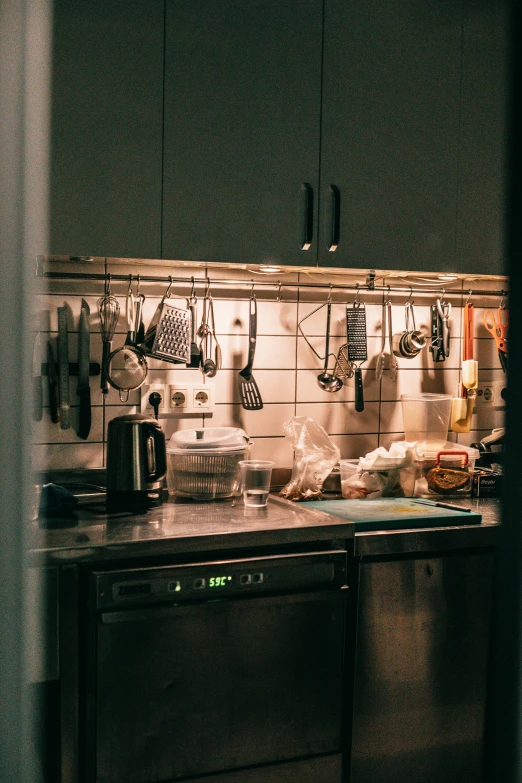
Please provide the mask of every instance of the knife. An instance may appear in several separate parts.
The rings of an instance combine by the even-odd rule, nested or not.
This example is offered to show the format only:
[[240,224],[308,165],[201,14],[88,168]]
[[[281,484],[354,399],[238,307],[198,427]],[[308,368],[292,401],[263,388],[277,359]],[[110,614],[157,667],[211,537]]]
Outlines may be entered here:
[[59,378],[60,414],[60,423],[61,429],[68,429],[70,425],[69,383],[68,333],[67,316],[67,306],[58,307],[58,356]]
[[54,423],[59,423],[57,387],[57,377],[54,353],[51,342],[48,340],[47,349],[48,377],[48,382],[49,398],[51,421]]
[[91,405],[89,375],[90,345],[90,332],[89,323],[90,309],[86,301],[82,299],[80,314],[78,345],[78,360],[79,364],[78,375],[77,393],[80,398],[79,415],[79,423],[77,435],[84,440],[88,437],[91,426]]
[[40,355],[41,351],[41,336],[39,332],[37,332],[34,342],[33,353],[33,417],[35,421],[41,421],[43,416],[43,399],[42,378],[41,359]]

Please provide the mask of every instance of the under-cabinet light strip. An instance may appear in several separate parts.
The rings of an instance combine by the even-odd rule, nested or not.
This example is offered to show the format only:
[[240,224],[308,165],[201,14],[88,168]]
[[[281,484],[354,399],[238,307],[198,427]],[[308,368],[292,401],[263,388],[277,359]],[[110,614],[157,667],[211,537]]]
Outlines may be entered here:
[[283,289],[300,289],[323,290],[328,292],[341,291],[350,291],[362,293],[385,292],[391,295],[401,293],[412,295],[417,294],[438,294],[444,297],[465,295],[469,297],[486,296],[506,298],[508,294],[507,290],[455,289],[447,289],[443,284],[438,288],[433,287],[397,286],[389,285],[355,284],[350,285],[296,282],[274,282],[255,280],[250,281],[231,279],[210,279],[206,277],[188,277],[160,276],[136,274],[108,274],[76,272],[57,272],[45,271],[39,268],[36,273],[37,278],[65,280],[113,282],[166,283],[214,287],[219,286],[236,286],[243,287],[251,291],[266,288],[275,288],[279,292]]

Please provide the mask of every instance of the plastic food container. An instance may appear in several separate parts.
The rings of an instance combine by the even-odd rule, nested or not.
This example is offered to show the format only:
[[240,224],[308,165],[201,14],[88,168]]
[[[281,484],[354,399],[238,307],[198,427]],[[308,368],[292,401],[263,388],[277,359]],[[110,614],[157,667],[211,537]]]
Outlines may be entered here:
[[213,428],[181,430],[172,436],[167,447],[167,483],[170,494],[202,500],[210,500],[229,497],[239,494],[240,480],[239,462],[250,457],[251,441],[242,429],[230,427]]
[[341,484],[341,490],[344,498],[353,499],[370,499],[380,497],[413,497],[416,473],[415,466],[405,464],[404,459],[389,460],[390,463],[386,469],[367,470],[359,469],[359,459],[352,460],[340,460]]
[[443,448],[447,440],[452,404],[452,395],[427,393],[409,395],[405,394],[401,395],[401,400],[405,440],[411,442],[416,441],[420,450],[424,451],[436,451]]
[[415,483],[415,496],[428,497],[455,497],[470,496],[472,489],[472,479],[476,460],[480,455],[478,450],[458,444],[448,444],[438,451],[429,451],[416,456],[417,475]]

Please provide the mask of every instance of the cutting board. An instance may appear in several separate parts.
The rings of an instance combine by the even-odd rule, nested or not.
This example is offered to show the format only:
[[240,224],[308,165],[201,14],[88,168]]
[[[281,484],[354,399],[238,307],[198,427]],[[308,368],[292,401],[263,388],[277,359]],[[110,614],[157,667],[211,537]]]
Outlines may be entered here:
[[380,499],[369,500],[345,499],[307,502],[305,506],[355,522],[356,531],[387,530],[440,527],[444,527],[452,525],[472,525],[481,523],[482,516],[474,512],[463,512],[442,508],[435,505],[427,505],[416,503],[414,499],[384,498]]

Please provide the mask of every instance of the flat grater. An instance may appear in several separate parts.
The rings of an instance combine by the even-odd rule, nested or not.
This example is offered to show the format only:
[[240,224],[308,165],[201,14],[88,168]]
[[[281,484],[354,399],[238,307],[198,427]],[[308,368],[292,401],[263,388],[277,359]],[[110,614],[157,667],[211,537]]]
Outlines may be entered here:
[[146,332],[144,341],[139,347],[143,352],[152,357],[167,361],[174,362],[191,363],[191,315],[190,310],[172,306],[162,300]]
[[[350,307],[346,307],[347,348],[349,361],[354,363],[359,362],[361,363],[367,360],[367,338],[365,305],[357,301]],[[355,410],[359,412],[364,411],[364,402],[362,378],[362,373],[360,365],[355,370]]]

